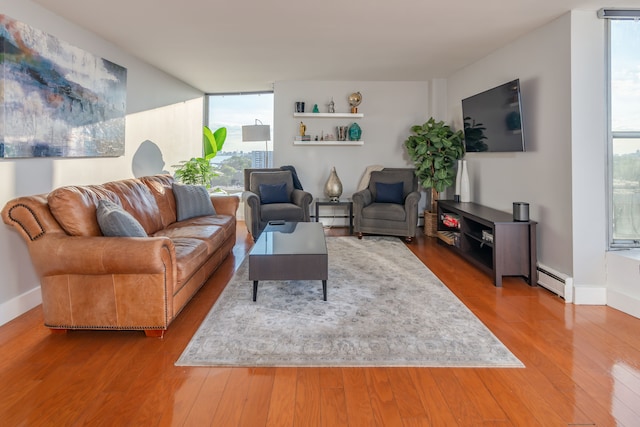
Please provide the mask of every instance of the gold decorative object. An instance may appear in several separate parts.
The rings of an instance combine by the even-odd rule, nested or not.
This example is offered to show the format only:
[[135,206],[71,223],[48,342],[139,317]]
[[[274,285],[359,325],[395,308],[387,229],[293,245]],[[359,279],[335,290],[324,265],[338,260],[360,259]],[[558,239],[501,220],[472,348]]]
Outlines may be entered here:
[[348,100],[349,104],[351,107],[351,113],[357,113],[358,111],[358,106],[361,102],[362,100],[362,96],[360,92],[356,92],[349,95]]

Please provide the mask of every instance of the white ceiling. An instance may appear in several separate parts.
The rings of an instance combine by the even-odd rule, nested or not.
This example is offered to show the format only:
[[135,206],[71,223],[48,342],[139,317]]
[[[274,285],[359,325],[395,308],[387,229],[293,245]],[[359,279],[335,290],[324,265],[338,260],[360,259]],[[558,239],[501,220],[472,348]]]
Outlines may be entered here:
[[[604,5],[594,0],[310,0],[32,0],[72,22],[95,33],[126,51],[204,92],[214,93],[271,90],[274,81],[295,80],[423,81],[435,78],[444,78],[524,34],[574,9],[595,11]],[[616,6],[638,7],[638,0],[617,0]]]

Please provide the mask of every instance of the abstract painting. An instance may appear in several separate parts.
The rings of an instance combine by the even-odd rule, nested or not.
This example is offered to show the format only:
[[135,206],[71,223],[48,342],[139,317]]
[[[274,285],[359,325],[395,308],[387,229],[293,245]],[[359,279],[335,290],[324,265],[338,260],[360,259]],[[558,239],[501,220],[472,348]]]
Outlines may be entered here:
[[124,155],[125,114],[126,110],[126,69],[4,15],[0,14],[0,158],[47,157],[112,157]]

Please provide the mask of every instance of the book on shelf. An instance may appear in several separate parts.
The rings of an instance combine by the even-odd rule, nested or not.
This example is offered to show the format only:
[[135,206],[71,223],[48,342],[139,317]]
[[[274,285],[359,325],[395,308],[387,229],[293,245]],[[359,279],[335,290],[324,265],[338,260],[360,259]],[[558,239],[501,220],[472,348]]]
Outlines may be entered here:
[[456,232],[448,231],[438,231],[437,233],[437,237],[444,242],[450,245],[454,246],[459,247],[459,237],[460,233]]

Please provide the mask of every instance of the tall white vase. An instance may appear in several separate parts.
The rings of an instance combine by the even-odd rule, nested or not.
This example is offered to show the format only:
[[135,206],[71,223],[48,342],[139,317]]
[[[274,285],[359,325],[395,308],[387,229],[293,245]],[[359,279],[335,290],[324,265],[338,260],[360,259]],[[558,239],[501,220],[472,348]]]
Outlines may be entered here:
[[461,160],[462,164],[460,176],[460,202],[471,202],[470,187],[469,177],[468,173],[467,160]]
[[455,184],[454,201],[458,202],[459,200],[460,202],[461,181],[462,171],[462,160],[458,160],[457,163],[457,170]]

